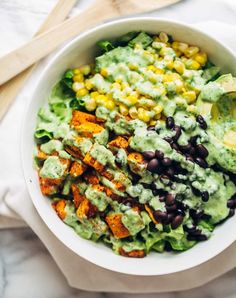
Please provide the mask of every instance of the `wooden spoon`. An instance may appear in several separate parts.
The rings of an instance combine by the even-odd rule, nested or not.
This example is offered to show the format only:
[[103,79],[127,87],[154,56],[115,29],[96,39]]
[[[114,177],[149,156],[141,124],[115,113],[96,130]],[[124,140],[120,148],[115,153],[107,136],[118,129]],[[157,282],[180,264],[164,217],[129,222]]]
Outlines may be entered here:
[[65,41],[75,36],[82,31],[96,24],[100,21],[114,17],[137,13],[142,13],[163,7],[181,1],[179,0],[150,0],[146,1],[138,0],[95,0],[92,6],[82,13],[75,17],[70,19],[48,31],[33,39],[26,44],[10,53],[0,59],[0,85],[4,83],[18,74],[54,50]]

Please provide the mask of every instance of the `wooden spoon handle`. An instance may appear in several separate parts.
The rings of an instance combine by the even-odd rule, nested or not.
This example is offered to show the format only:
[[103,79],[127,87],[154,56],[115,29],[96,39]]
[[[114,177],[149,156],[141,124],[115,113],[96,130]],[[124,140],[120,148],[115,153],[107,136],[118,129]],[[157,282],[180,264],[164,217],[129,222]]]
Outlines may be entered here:
[[93,6],[77,16],[68,20],[35,38],[26,44],[12,52],[1,58],[0,59],[0,85],[4,83],[18,74],[39,60],[47,55],[55,49],[64,42],[69,39],[75,36],[80,32],[95,24],[99,21],[112,17],[117,15],[115,10],[113,6],[109,5],[102,5],[103,0],[99,0],[99,4]]
[[[33,65],[26,70],[15,77],[0,87],[0,120],[2,119],[13,101],[17,96],[19,92],[26,80],[34,69]],[[49,29],[62,22],[68,15],[72,8],[75,4],[77,0],[59,0],[42,25],[36,35],[40,34],[45,31]]]

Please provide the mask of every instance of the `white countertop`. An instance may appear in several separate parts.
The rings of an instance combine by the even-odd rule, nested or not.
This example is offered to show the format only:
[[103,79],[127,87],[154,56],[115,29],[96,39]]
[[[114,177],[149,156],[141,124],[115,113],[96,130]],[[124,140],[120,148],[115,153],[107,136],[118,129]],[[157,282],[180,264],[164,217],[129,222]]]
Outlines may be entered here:
[[[92,298],[109,297],[116,298],[120,297],[125,298],[132,297],[132,295],[122,294],[114,294],[92,293],[76,290],[68,286],[65,279],[40,241],[33,233],[30,229],[25,228],[23,229],[12,229],[0,230],[0,298],[35,297],[53,298],[72,297]],[[1,55],[11,50],[30,38],[37,29],[55,3],[55,0],[0,0],[0,28],[1,36],[0,55]],[[170,18],[192,23],[211,20],[216,20],[236,25],[236,4],[235,0],[183,0],[182,2],[173,6],[151,14],[157,16]],[[177,298],[199,298],[197,297],[231,298],[236,297],[236,269],[222,277],[200,288],[189,291],[179,293],[140,295],[135,295],[135,297]],[[77,13],[79,9],[74,9],[73,14]],[[89,2],[84,0],[83,3]]]

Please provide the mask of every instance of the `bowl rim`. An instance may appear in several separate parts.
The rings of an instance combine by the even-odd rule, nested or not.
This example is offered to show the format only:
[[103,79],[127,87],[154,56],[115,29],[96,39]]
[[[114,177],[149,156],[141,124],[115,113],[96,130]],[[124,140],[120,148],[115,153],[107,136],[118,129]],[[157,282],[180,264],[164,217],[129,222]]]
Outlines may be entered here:
[[[112,20],[96,26],[78,35],[68,42],[53,55],[40,72],[37,83],[34,85],[30,95],[26,103],[26,106],[21,127],[20,144],[20,148],[21,162],[23,170],[23,174],[31,200],[40,217],[53,235],[70,250],[80,257],[96,265],[111,271],[129,275],[146,276],[159,276],[176,273],[190,269],[200,265],[214,258],[233,243],[236,241],[236,234],[234,240],[233,237],[228,237],[226,241],[215,249],[211,254],[207,253],[202,255],[198,259],[194,259],[190,264],[181,264],[173,270],[165,270],[159,271],[154,269],[143,272],[132,267],[119,266],[117,261],[113,264],[105,263],[103,258],[100,259],[95,256],[90,256],[82,250],[78,252],[76,248],[67,242],[66,238],[60,233],[44,215],[41,211],[40,203],[36,200],[34,198],[36,191],[28,178],[30,175],[27,169],[27,159],[24,153],[24,141],[27,122],[27,116],[30,111],[30,106],[38,86],[51,67],[62,54],[80,40],[89,35],[110,26],[113,26],[125,23],[140,22],[150,22],[148,21],[156,22],[160,21],[161,22],[169,23],[191,29],[194,33],[199,34],[216,43],[222,47],[231,55],[236,59],[236,53],[215,38],[200,29],[186,23],[168,19],[155,17],[138,16],[136,17],[128,17],[116,20]],[[132,264],[135,264],[134,259],[130,259]]]

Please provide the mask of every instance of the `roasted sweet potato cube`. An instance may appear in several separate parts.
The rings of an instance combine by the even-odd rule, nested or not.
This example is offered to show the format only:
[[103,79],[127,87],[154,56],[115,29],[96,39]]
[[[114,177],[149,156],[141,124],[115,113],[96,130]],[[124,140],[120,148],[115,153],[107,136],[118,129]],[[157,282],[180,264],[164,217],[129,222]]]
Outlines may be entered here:
[[75,127],[81,124],[86,122],[90,122],[97,123],[97,117],[91,114],[83,112],[76,110],[74,110],[72,116],[72,118],[70,124],[71,127]]
[[40,150],[39,146],[37,149],[37,153],[36,157],[40,160],[46,160],[48,156],[47,154]]
[[86,166],[86,165],[81,162],[82,163],[75,161],[72,164],[72,165],[70,169],[70,175],[74,177],[78,177],[82,175],[85,171],[87,167]]
[[75,126],[75,128],[81,136],[89,138],[91,138],[95,135],[93,134],[97,134],[101,132],[105,129],[102,126],[95,123],[90,122],[86,122],[79,125]]
[[64,145],[64,147],[65,151],[69,153],[72,156],[79,159],[83,159],[83,155],[81,151],[78,147],[69,145]]
[[129,145],[127,140],[123,137],[119,136],[117,137],[113,140],[108,143],[108,146],[111,147],[121,148],[126,149],[128,146]]
[[85,173],[83,176],[83,177],[87,183],[94,185],[98,184],[99,183],[99,179],[96,174],[92,172],[87,172],[89,173]]
[[88,154],[87,152],[83,160],[84,163],[92,167],[96,170],[101,173],[103,171],[104,167],[105,166],[100,163],[90,155],[89,151]]
[[72,190],[73,198],[73,202],[75,206],[76,210],[78,208],[81,202],[85,199],[86,199],[86,197],[80,193],[80,191],[77,185],[76,184],[72,184],[71,188]]
[[149,215],[152,221],[156,224],[160,223],[154,218],[153,211],[147,204],[145,204],[145,208]]
[[97,206],[92,205],[90,201],[89,200],[85,198],[80,204],[76,212],[77,216],[80,220],[86,219],[94,216],[98,211],[99,210],[95,207]]
[[142,163],[144,162],[144,159],[141,153],[135,152],[131,152],[133,153],[128,154],[127,159],[128,161],[141,164]]
[[54,194],[57,190],[58,185],[62,182],[62,179],[55,179],[39,177],[40,187],[41,191],[43,195],[50,195]]
[[60,162],[64,165],[66,166],[64,174],[66,175],[69,171],[69,169],[71,164],[71,160],[69,159],[60,158]]
[[120,255],[127,257],[136,258],[142,258],[146,256],[146,254],[144,250],[135,250],[128,252],[126,252],[123,248],[119,248],[119,251]]
[[66,208],[66,201],[64,200],[60,200],[55,202],[54,203],[53,201],[52,206],[55,210],[58,216],[63,220],[65,219],[66,215],[65,206]]
[[119,238],[125,238],[129,236],[130,236],[130,234],[128,230],[123,224],[121,220],[122,216],[122,214],[109,214],[111,215],[107,215],[105,219],[111,230],[114,236],[114,237]]
[[100,173],[100,174],[109,180],[112,180],[114,177],[114,175],[110,172],[107,170],[105,170]]

